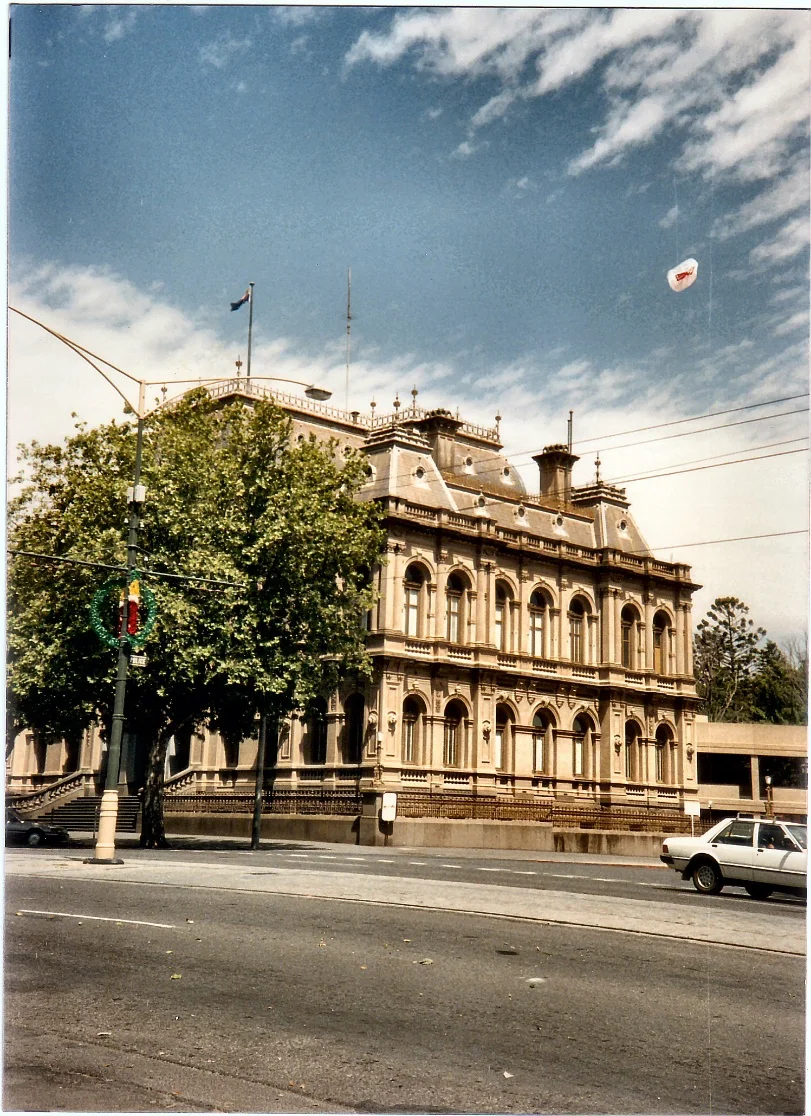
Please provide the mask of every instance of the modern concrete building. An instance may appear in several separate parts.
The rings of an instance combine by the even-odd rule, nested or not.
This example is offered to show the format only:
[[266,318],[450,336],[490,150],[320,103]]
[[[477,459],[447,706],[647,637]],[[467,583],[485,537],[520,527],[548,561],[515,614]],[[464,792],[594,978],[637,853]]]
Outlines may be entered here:
[[804,821],[807,816],[808,727],[761,724],[713,723],[699,715],[696,725],[696,740],[698,756],[699,797],[703,818],[709,821],[740,811],[762,814],[771,809],[780,816]]

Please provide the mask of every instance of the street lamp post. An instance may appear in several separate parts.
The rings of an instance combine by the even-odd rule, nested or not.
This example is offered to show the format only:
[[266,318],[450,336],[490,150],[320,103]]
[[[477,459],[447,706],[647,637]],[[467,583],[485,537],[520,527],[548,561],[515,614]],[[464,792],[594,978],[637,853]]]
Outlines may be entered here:
[[[122,863],[115,855],[115,836],[118,812],[118,789],[129,663],[130,646],[127,637],[128,604],[126,598],[119,636],[118,660],[105,787],[100,807],[98,834],[92,863]],[[145,415],[144,408],[145,383],[140,381],[135,463],[132,489],[128,495],[129,519],[127,565],[127,587],[131,582],[137,563],[137,536],[139,524],[139,510],[145,494],[140,483]]]

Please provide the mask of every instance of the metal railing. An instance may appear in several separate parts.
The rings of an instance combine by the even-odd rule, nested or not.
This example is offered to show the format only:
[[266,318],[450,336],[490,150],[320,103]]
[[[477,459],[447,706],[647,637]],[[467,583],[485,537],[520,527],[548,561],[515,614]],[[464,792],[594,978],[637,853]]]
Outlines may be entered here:
[[[362,801],[360,794],[348,791],[328,792],[314,791],[264,791],[262,812],[273,814],[308,814],[354,816],[361,813]],[[252,814],[255,799],[252,794],[201,793],[189,795],[174,795],[164,801],[164,811],[168,814],[220,814],[225,813]]]

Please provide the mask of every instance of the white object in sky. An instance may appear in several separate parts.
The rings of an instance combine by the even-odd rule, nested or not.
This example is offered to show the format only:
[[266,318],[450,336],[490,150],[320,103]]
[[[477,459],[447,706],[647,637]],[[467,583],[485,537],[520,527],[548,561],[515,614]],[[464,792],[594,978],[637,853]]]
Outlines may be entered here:
[[698,265],[697,261],[693,258],[689,258],[678,265],[667,273],[667,280],[672,290],[678,292],[686,289],[694,283],[697,277]]

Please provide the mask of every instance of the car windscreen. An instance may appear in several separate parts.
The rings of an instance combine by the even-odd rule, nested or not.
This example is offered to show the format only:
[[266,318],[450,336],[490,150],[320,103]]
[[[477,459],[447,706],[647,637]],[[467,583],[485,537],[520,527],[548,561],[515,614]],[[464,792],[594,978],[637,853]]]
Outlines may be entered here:
[[787,828],[791,834],[804,850],[807,850],[807,826],[799,824],[788,824]]

